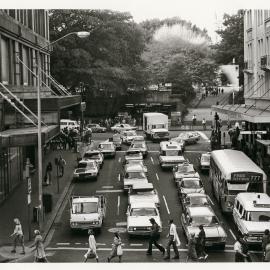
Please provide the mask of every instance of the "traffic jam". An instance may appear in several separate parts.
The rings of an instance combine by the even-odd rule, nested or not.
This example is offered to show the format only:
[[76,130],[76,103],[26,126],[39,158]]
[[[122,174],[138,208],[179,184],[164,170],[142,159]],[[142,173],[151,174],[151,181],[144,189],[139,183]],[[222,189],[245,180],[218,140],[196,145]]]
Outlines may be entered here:
[[[117,179],[106,179],[107,189],[103,191],[90,189],[80,193],[73,191],[69,199],[69,226],[75,238],[79,231],[84,231],[92,227],[97,235],[97,241],[103,240],[102,236],[114,229],[121,233],[122,240],[127,244],[141,246],[145,249],[148,244],[147,240],[151,232],[151,226],[150,219],[154,219],[158,225],[161,240],[168,232],[168,220],[173,218],[176,224],[181,243],[180,250],[186,252],[187,244],[195,234],[195,240],[200,231],[199,227],[203,226],[205,233],[205,246],[209,253],[222,252],[234,253],[233,246],[239,236],[243,236],[255,254],[261,254],[260,248],[265,230],[270,229],[270,198],[266,193],[266,174],[242,152],[229,149],[217,150],[210,152],[208,146],[202,150],[196,151],[198,145],[202,143],[201,133],[196,131],[182,132],[176,137],[171,137],[168,128],[168,117],[160,113],[144,113],[143,118],[143,132],[137,132],[135,127],[125,124],[118,124],[111,128],[112,132],[109,138],[103,141],[94,141],[94,147],[85,151],[78,160],[78,164],[74,171],[73,178],[73,185],[79,185],[86,182],[91,184],[98,183],[100,176],[104,170],[112,170],[105,175],[111,175],[116,171]],[[116,182],[119,189],[115,190],[108,190],[111,184]],[[119,208],[121,198],[122,203],[115,215],[115,200]]]

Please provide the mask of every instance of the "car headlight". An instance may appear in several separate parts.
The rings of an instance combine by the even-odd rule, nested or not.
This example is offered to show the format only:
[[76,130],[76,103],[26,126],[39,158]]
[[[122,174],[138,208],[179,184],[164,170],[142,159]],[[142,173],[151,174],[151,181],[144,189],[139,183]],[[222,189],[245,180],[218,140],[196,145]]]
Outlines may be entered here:
[[231,208],[232,206],[233,208],[233,203],[229,201],[227,203],[227,207]]
[[134,229],[134,227],[130,226],[129,228],[128,226],[128,231],[133,231]]

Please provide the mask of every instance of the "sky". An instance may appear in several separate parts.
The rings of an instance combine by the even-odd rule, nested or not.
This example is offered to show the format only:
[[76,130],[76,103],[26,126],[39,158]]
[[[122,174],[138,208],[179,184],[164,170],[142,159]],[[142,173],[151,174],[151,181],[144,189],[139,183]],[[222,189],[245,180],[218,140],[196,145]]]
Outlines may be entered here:
[[0,7],[9,7],[10,9],[11,3],[16,8],[75,8],[104,9],[109,9],[124,12],[130,12],[133,17],[135,22],[140,22],[147,19],[157,18],[161,19],[173,17],[177,16],[184,20],[189,21],[202,29],[207,29],[209,35],[214,43],[218,41],[219,37],[215,32],[222,24],[223,13],[227,13],[231,15],[236,13],[238,9],[245,8],[266,8],[270,9],[270,0],[190,0],[112,0],[49,0],[43,1],[23,0],[11,0],[7,1],[2,1],[5,3],[0,3]]

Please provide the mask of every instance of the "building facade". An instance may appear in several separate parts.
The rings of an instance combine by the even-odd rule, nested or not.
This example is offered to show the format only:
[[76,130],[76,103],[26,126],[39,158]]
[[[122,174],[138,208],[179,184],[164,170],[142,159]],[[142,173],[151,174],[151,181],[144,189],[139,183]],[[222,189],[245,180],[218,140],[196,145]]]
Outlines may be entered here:
[[45,124],[42,129],[42,141],[43,146],[59,133],[59,124],[61,115],[66,114],[68,110],[79,110],[80,102],[80,96],[73,96],[59,86],[50,75],[49,26],[49,15],[48,10],[0,10],[0,203],[4,201],[12,191],[23,179],[23,172],[26,158],[29,157],[34,167],[37,163],[37,128],[35,124],[37,123],[37,85],[38,59],[40,59],[41,97],[42,122]]

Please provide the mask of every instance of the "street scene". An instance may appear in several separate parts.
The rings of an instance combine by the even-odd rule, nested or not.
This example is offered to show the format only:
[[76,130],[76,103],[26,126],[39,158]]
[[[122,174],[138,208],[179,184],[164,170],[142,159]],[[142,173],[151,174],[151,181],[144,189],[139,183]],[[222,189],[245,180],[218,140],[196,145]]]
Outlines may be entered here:
[[183,14],[154,19],[150,16],[138,22],[135,11],[126,6],[127,12],[106,9],[0,9],[0,16],[0,263],[186,263],[266,263],[270,261],[270,88],[270,48],[269,43],[270,9],[219,10],[216,6],[214,28],[208,31],[197,22],[198,26]]

